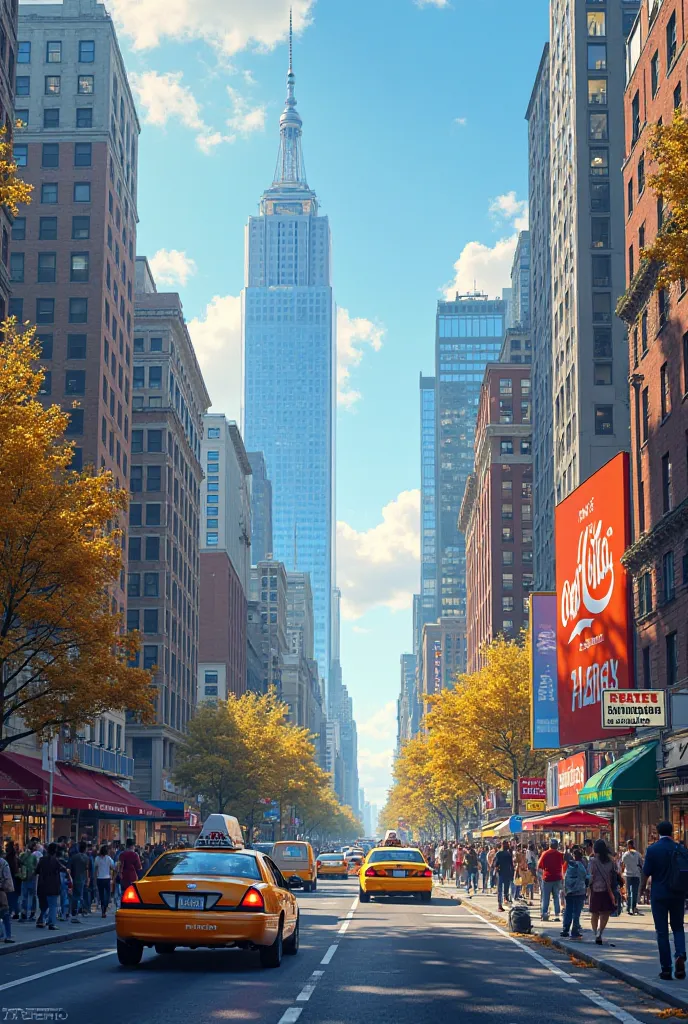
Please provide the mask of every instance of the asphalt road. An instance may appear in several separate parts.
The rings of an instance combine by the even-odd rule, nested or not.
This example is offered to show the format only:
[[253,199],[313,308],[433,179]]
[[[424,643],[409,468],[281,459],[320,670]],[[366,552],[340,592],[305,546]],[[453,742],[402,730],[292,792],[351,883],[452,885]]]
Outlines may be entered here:
[[114,934],[23,951],[0,959],[0,1020],[65,1020],[72,1024],[171,1024],[191,1022],[255,1021],[267,1024],[388,1024],[442,1024],[446,1020],[485,1024],[604,1024],[615,1019],[627,1024],[656,1022],[661,1004],[599,971],[576,968],[565,955],[528,942],[516,943],[506,932],[449,899],[435,898],[431,904],[399,900],[357,904],[357,882],[323,882],[316,893],[300,895],[302,922],[300,954],[286,957],[278,970],[261,969],[256,953],[240,951],[178,951],[167,957],[147,950],[139,969],[120,969],[114,951]]

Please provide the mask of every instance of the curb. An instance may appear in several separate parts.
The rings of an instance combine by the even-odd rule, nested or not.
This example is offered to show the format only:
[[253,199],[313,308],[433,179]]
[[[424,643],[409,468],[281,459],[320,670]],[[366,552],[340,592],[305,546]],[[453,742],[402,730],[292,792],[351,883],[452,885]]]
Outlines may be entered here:
[[0,956],[19,953],[25,950],[53,944],[62,943],[105,933],[114,930],[115,926],[114,921],[109,924],[91,928],[85,931],[67,932],[38,938],[24,942],[18,942],[14,945],[0,945]]
[[[542,933],[533,932],[533,934],[549,938],[554,948],[571,955],[590,964],[594,967],[655,998],[669,1005],[679,1009],[688,1010],[688,996],[682,997],[667,990],[654,982],[639,977],[620,968],[616,965],[593,955],[585,950],[575,943],[569,943]],[[466,904],[472,905],[476,913],[488,920],[494,921],[503,926],[509,922],[474,904]],[[460,903],[460,899],[451,896]],[[522,939],[528,939],[525,934]]]

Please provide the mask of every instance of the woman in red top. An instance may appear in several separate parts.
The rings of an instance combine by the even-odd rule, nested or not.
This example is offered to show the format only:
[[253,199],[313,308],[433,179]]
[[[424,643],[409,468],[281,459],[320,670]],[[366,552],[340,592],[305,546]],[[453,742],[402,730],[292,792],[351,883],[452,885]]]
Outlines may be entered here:
[[126,849],[119,855],[118,862],[117,871],[123,892],[129,886],[137,881],[142,871],[142,866],[140,858],[134,847],[134,840],[130,838],[126,842]]

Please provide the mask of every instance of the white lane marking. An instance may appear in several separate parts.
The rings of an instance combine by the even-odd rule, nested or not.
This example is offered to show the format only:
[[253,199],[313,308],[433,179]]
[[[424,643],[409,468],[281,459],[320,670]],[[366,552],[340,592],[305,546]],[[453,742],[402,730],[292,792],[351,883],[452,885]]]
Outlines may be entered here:
[[301,992],[296,996],[297,1002],[308,1002],[319,980],[323,976],[324,972],[320,971],[314,971],[311,977],[312,980],[306,983]]
[[354,911],[349,911],[346,916],[347,921],[352,919],[354,915]]
[[329,948],[322,960],[320,961],[321,965],[328,965],[331,961],[334,955],[338,948],[338,944],[332,944]]
[[590,990],[580,990],[580,993],[585,996],[595,1004],[609,1013],[625,1024],[642,1024],[637,1018],[608,1000],[594,991]]
[[349,920],[345,920],[341,926],[338,932],[338,934],[342,935],[345,934],[349,926],[350,921]]
[[106,952],[73,962],[10,982],[0,985],[0,992],[9,989],[52,975],[110,956],[115,954],[117,950],[110,950]]
[[[491,928],[512,942],[534,959],[542,965],[568,983],[573,984],[580,984],[579,980],[569,975],[565,972],[561,970],[545,958],[514,937],[497,925],[487,921]],[[474,917],[478,917],[483,921],[487,920],[475,911],[465,908],[467,913]]]
[[278,1024],[295,1024],[302,1012],[302,1007],[292,1007],[285,1011]]
[[351,908],[352,912],[356,910],[359,904],[359,898],[357,897],[353,902]]

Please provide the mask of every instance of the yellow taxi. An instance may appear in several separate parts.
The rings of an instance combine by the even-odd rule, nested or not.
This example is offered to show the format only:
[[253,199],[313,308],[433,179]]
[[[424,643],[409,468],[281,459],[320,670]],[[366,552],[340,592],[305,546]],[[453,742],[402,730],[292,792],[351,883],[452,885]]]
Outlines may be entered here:
[[258,949],[263,967],[280,967],[283,953],[294,955],[299,951],[299,914],[297,901],[282,874],[271,859],[258,851],[244,848],[238,820],[228,815],[212,814],[207,820],[194,848],[165,851],[150,867],[143,877],[124,891],[116,918],[117,953],[120,964],[129,967],[139,965],[145,946],[154,947],[158,954],[172,953],[176,947]]
[[348,861],[346,857],[342,852],[337,853],[331,852],[326,853],[321,853],[318,857],[316,864],[318,878],[339,878],[344,879],[348,878]]
[[432,872],[419,849],[409,847],[389,846],[375,848],[368,853],[359,872],[360,889],[359,896],[361,903],[369,903],[372,896],[409,895],[426,902],[431,900],[433,879]]
[[365,855],[362,850],[354,850],[348,852],[346,856],[348,864],[348,873],[349,877],[358,877]]
[[304,841],[279,841],[274,844],[271,854],[271,858],[283,874],[290,885],[302,886],[305,892],[314,892],[317,887],[317,874],[316,859],[311,844]]

